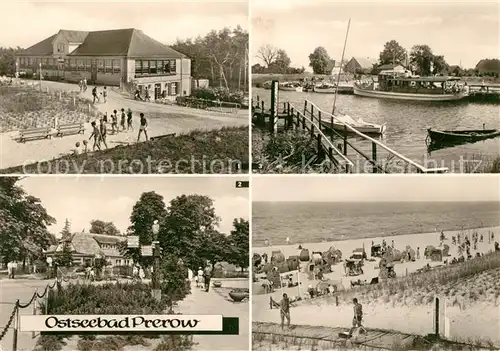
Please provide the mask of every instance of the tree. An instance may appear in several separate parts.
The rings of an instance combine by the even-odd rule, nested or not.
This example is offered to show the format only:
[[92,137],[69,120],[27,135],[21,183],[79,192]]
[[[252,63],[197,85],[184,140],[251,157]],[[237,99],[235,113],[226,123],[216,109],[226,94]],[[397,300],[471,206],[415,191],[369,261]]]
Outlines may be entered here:
[[438,74],[444,71],[448,71],[449,67],[449,66],[446,62],[443,55],[433,55],[432,61],[432,65],[433,69],[431,73],[434,74]]
[[235,251],[235,255],[230,258],[228,262],[237,265],[243,269],[249,267],[249,253],[250,249],[249,242],[249,221],[240,218],[233,220],[233,229],[230,234],[229,240]]
[[287,54],[285,50],[279,49],[277,52],[276,59],[268,65],[268,69],[274,73],[288,73],[290,66],[291,61]]
[[402,64],[406,64],[406,50],[395,40],[390,40],[384,44],[384,49],[380,52],[379,59],[381,65],[386,64],[392,64],[393,62]]
[[0,254],[4,262],[15,260],[25,261],[27,257],[34,252],[31,248],[35,248],[40,254],[43,249],[47,249],[51,242],[51,236],[47,229],[47,227],[55,223],[55,219],[48,214],[46,210],[42,205],[40,199],[27,194],[17,183],[22,178],[16,177],[0,177]]
[[232,257],[236,257],[236,252],[235,248],[232,244],[228,236],[224,234],[214,230],[208,232],[203,240],[203,244],[200,248],[198,254],[210,263],[212,267],[212,272],[215,268],[215,265],[220,262],[230,262]]
[[71,227],[70,223],[68,219],[65,219],[65,223],[63,228],[61,231],[61,236],[62,240],[68,240],[71,236],[72,235],[71,231]]
[[[151,245],[154,239],[152,230],[152,226],[155,220],[159,220],[160,221],[165,218],[167,212],[166,210],[164,201],[162,196],[153,191],[142,193],[139,199],[134,206],[130,218],[131,224],[128,229],[128,234],[138,236],[140,245]],[[153,258],[148,256],[142,256],[140,248],[127,248],[127,243],[123,242],[118,245],[121,252],[127,257],[132,258],[134,262],[139,263],[142,267],[147,267],[151,266],[153,262]]]
[[185,298],[190,292],[190,285],[186,283],[187,272],[187,268],[184,264],[180,264],[179,260],[167,255],[163,255],[161,263],[161,277],[160,286],[163,296],[166,300],[168,306],[172,307],[173,302],[179,301]]
[[278,55],[279,49],[271,45],[267,44],[260,47],[257,52],[257,58],[261,59],[265,64],[268,67],[277,59]]
[[323,47],[317,47],[309,56],[310,63],[309,66],[312,67],[314,74],[330,74],[335,62],[328,54],[326,49]]
[[412,47],[410,55],[410,62],[417,74],[424,76],[429,76],[432,72],[431,70],[434,57],[431,48],[427,45],[416,45]]
[[55,265],[58,267],[71,267],[73,263],[73,257],[71,247],[71,242],[67,240],[63,241],[62,242],[63,247],[62,251],[55,256]]
[[176,50],[186,55],[191,58],[191,73],[194,78],[199,79],[209,79],[212,85],[218,85],[227,89],[237,87],[239,91],[247,88],[246,75],[248,68],[248,49],[249,37],[248,32],[244,31],[239,25],[233,30],[226,27],[219,31],[213,30],[203,37],[200,36],[194,39],[179,40],[171,46]]
[[94,220],[93,220],[89,223],[91,224],[90,233],[101,234],[116,236],[117,236],[121,235],[120,231],[117,229],[113,222],[107,222],[98,219]]
[[13,48],[8,48],[0,47],[0,75],[12,75],[16,72],[15,59],[15,55],[24,49],[19,47]]
[[167,214],[160,223],[159,241],[165,255],[170,255],[173,257],[182,258],[185,266],[193,270],[204,264],[206,260],[210,259],[204,246],[210,243],[210,234],[214,232],[219,224],[220,218],[216,216],[213,200],[209,197],[201,195],[182,195],[171,200],[167,209]]

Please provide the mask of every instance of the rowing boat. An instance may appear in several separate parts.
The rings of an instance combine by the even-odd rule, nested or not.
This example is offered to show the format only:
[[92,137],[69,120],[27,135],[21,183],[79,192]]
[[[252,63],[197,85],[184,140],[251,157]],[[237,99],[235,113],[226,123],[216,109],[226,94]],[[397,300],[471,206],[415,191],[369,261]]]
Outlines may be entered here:
[[432,143],[462,143],[478,141],[493,138],[500,136],[500,130],[494,129],[472,130],[448,130],[443,131],[433,130],[429,128],[428,131],[428,135]]
[[[385,123],[381,125],[367,122],[361,119],[355,120],[351,117],[347,115],[336,115],[333,124],[333,129],[340,132],[344,132],[346,124],[353,128],[359,132],[366,134],[384,134],[386,127]],[[321,123],[324,128],[331,129],[331,120],[321,120]]]

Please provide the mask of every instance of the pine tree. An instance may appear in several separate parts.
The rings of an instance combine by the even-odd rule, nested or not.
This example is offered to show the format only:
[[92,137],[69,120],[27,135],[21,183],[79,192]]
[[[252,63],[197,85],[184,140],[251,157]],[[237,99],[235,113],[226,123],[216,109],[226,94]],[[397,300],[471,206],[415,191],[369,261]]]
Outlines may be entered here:
[[64,241],[69,239],[71,235],[71,227],[70,223],[68,219],[66,219],[65,222],[65,224],[61,232],[62,240]]

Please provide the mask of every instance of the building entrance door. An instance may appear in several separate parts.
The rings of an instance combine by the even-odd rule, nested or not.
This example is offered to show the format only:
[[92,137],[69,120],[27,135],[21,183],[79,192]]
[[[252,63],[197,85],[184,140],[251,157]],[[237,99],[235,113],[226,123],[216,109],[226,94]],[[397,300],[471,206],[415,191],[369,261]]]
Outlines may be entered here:
[[161,98],[161,84],[159,83],[157,84],[155,84],[155,88],[154,93],[155,100],[156,100]]

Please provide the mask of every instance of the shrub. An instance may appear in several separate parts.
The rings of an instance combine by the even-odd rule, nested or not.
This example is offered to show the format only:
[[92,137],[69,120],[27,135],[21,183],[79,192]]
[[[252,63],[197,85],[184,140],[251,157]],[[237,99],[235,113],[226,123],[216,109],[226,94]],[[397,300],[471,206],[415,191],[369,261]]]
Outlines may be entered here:
[[219,100],[223,102],[229,102],[241,104],[243,103],[244,96],[244,92],[232,92],[228,89],[224,88],[202,88],[200,89],[194,89],[191,93],[191,97],[208,100]]

